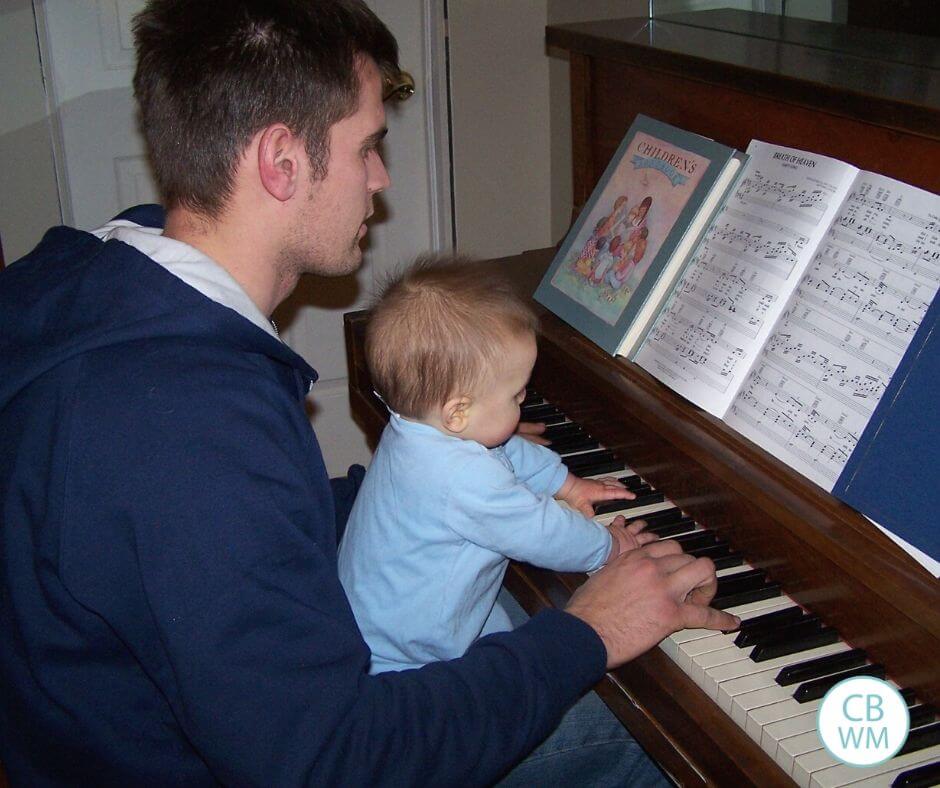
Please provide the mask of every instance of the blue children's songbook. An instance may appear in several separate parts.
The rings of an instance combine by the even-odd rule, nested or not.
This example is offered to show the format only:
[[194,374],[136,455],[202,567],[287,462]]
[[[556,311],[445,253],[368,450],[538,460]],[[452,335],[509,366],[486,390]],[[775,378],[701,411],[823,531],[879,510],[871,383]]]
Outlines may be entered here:
[[746,155],[720,143],[638,114],[535,293],[534,298],[612,355],[630,356],[646,334],[710,222],[732,186]]

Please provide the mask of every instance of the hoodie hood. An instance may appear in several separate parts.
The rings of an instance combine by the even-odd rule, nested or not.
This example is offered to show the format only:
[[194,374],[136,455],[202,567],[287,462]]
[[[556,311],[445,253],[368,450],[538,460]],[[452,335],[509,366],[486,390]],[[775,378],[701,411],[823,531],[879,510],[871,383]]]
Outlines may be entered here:
[[[196,340],[204,344],[221,344],[270,357],[296,370],[310,388],[318,375],[298,354],[230,307],[213,301],[141,252],[118,239],[104,241],[90,233],[62,226],[50,229],[33,251],[0,273],[0,409],[24,387],[54,367],[88,351],[146,339],[172,338],[183,342]],[[115,217],[146,227],[163,227],[163,211],[157,206],[140,206]]]

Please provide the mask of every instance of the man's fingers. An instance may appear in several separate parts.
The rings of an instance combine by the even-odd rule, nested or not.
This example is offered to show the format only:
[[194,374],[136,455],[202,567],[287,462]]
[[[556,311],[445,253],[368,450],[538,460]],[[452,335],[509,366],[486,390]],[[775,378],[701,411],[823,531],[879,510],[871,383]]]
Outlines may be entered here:
[[646,528],[647,524],[646,520],[638,520],[633,522],[628,526],[627,525],[627,529],[632,535],[637,535]]
[[738,628],[740,621],[738,617],[711,607],[688,603],[682,605],[682,617],[685,628],[700,628],[727,631],[732,631]]
[[[668,556],[678,559],[679,563],[674,564],[676,568],[690,561],[695,561],[694,557],[684,554],[680,545],[672,539],[657,540],[643,546],[639,551],[645,555],[654,558],[660,558]],[[666,571],[676,571],[671,565],[666,567]]]
[[[683,592],[683,597],[687,596],[695,590],[701,590],[705,593],[711,592],[713,595],[716,582],[714,563],[709,558],[696,558],[692,556],[686,556],[691,559],[689,563],[675,570],[672,580],[673,588]],[[710,602],[711,595],[707,598]]]

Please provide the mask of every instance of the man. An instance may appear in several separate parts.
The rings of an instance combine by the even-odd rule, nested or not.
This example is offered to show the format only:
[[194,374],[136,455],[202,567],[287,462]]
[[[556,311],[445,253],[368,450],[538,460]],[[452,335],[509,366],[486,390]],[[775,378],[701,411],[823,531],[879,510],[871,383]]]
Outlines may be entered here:
[[356,270],[373,196],[390,184],[376,146],[385,132],[380,80],[397,69],[396,42],[358,0],[152,0],[134,23],[139,61],[134,85],[154,170],[167,210],[135,208],[94,233],[55,227],[32,253],[0,274],[0,757],[14,784],[487,784],[498,778],[550,732],[566,709],[611,666],[624,663],[682,626],[734,627],[734,618],[706,607],[714,591],[714,567],[653,544],[602,570],[576,594],[566,612],[546,611],[514,631],[480,640],[463,659],[398,674],[368,677],[369,656],[336,575],[336,529],[345,521],[356,480],[329,481],[302,403],[317,374],[279,340],[268,317],[306,272],[337,276]]

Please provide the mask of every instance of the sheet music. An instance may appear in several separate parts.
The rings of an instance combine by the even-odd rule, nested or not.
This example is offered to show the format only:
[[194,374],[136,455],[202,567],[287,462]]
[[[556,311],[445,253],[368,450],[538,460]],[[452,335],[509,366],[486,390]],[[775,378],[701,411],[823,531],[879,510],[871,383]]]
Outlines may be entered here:
[[876,174],[861,173],[856,179],[837,216],[724,421],[826,489],[831,491],[940,286],[940,197]]
[[746,150],[750,157],[735,190],[712,225],[669,301],[634,360],[686,398],[719,418],[726,413],[809,262],[858,170],[845,163],[819,155],[753,141]]

